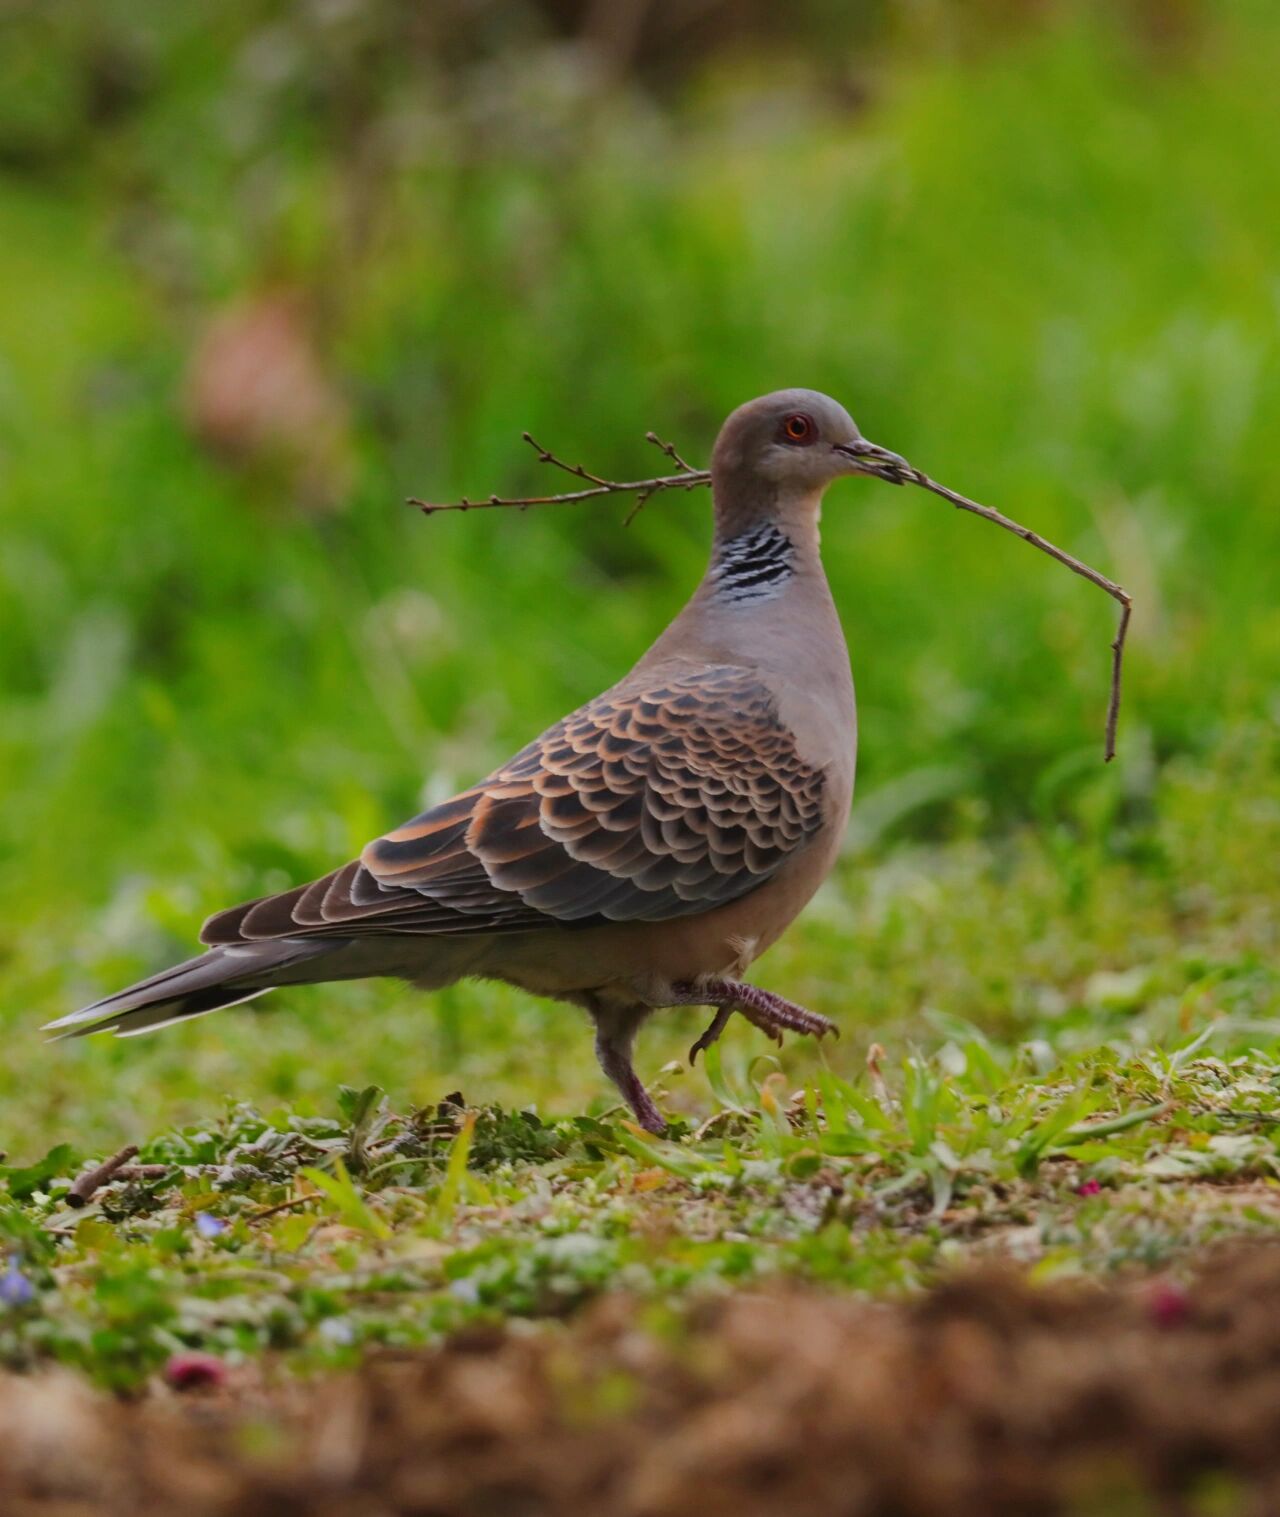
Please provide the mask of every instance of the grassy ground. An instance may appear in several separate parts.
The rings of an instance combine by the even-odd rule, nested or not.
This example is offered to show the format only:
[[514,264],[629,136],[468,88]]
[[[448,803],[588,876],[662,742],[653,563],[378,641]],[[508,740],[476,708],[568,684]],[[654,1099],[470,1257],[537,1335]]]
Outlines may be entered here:
[[[616,1283],[665,1297],[779,1270],[878,1291],[916,1285],[959,1256],[1005,1249],[1059,1271],[1161,1263],[1215,1236],[1271,1226],[1278,1027],[1274,861],[1280,844],[1277,379],[1274,258],[1276,18],[1242,0],[1217,9],[1182,51],[1156,51],[1088,9],[954,57],[926,48],[877,56],[871,103],[741,60],[713,68],[660,107],[636,88],[571,88],[554,46],[523,51],[517,76],[470,76],[438,111],[387,62],[376,99],[314,101],[304,87],[346,23],[231,6],[216,38],[163,12],[114,16],[94,36],[25,30],[5,67],[61,50],[67,80],[134,57],[138,84],[101,120],[79,96],[4,91],[0,175],[0,1021],[0,1147],[9,1151],[0,1227],[10,1271],[0,1346],[16,1362],[51,1353],[132,1385],[181,1345],[329,1360],[485,1315],[551,1313]],[[398,500],[528,483],[521,428],[603,470],[636,468],[649,425],[700,458],[728,406],[781,383],[818,384],[845,399],[869,435],[1115,573],[1139,599],[1120,758],[1099,763],[1110,604],[1010,539],[903,490],[848,484],[831,496],[825,550],[855,659],[862,708],[861,780],[848,850],[829,886],[758,971],[761,981],[841,1021],[841,1044],[769,1052],[750,1028],[730,1028],[718,1070],[676,1070],[697,1019],[671,1013],[645,1032],[641,1063],[680,1123],[670,1144],[648,1143],[617,1119],[576,1014],[488,986],[429,999],[371,984],[292,993],[139,1043],[44,1046],[38,1023],[185,952],[205,911],[322,871],[420,804],[471,778],[626,667],[689,590],[706,549],[706,500],[655,500],[627,533],[610,510],[420,520]],[[214,449],[192,399],[210,319],[255,310],[285,291],[321,387],[326,425]],[[179,1171],[75,1215],[62,1199],[80,1161],[132,1141]],[[338,1088],[384,1090],[395,1125],[374,1097],[355,1143]],[[438,1104],[461,1089],[477,1121]]]
[[110,1398],[69,1375],[0,1376],[0,1499],[20,1517],[58,1517],[70,1510],[120,1517],[225,1517],[228,1512],[526,1512],[532,1517],[661,1517],[689,1511],[762,1517],[787,1509],[855,1517],[985,1517],[993,1511],[1076,1517],[1260,1517],[1275,1510],[1280,1484],[1278,1373],[1280,1250],[1219,1249],[1188,1284],[1100,1288],[1080,1282],[1031,1283],[991,1267],[921,1297],[875,1302],[793,1286],[736,1290],[687,1312],[616,1296],[540,1333],[473,1326],[435,1349],[375,1354],[358,1370],[302,1382],[248,1366],[183,1397]]
[[[1212,1241],[1276,1230],[1280,1067],[1270,861],[1280,840],[1280,807],[1264,776],[1275,763],[1260,732],[1214,785],[1196,768],[1164,770],[1137,855],[1085,854],[1077,837],[1059,858],[1039,832],[993,847],[978,840],[852,859],[763,975],[843,1017],[842,1043],[769,1052],[752,1028],[734,1027],[693,1073],[678,1060],[699,1023],[674,1016],[646,1033],[644,1065],[657,1074],[674,1121],[669,1141],[651,1141],[606,1103],[584,1029],[556,1010],[518,1042],[502,1029],[506,997],[472,991],[488,1011],[461,1028],[409,1008],[398,992],[367,991],[356,1018],[313,991],[313,1011],[262,1016],[256,1079],[270,1104],[211,1097],[251,1028],[228,1021],[225,1040],[194,1025],[161,1044],[166,1098],[200,1113],[197,1123],[157,1135],[122,1112],[156,1074],[110,1043],[60,1055],[58,1102],[47,1088],[29,1098],[30,1124],[60,1142],[37,1163],[11,1166],[0,1222],[14,1251],[0,1353],[19,1363],[53,1353],[120,1387],[136,1384],[184,1348],[237,1357],[273,1349],[305,1365],[350,1359],[369,1343],[418,1344],[475,1319],[555,1316],[612,1287],[666,1300],[784,1275],[876,1292],[902,1292],[974,1257],[1010,1256],[1046,1275],[1169,1267]],[[72,1210],[66,1191],[108,1113],[142,1146],[140,1161],[167,1167]],[[1237,848],[1206,848],[1211,816]],[[110,1101],[88,1102],[76,1079],[109,1087]],[[436,1096],[444,1067],[469,1091]],[[356,1086],[374,1073],[396,1094]]]

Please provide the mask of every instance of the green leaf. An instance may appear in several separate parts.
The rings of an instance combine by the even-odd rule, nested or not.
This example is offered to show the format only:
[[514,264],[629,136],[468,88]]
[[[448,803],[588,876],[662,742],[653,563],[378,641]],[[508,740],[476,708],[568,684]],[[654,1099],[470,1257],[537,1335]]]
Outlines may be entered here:
[[379,1129],[385,1126],[383,1110],[387,1105],[382,1087],[371,1085],[360,1090],[344,1085],[339,1088],[338,1100],[340,1109],[350,1126],[347,1156],[347,1162],[352,1169],[362,1172],[367,1168],[367,1146]]
[[806,1179],[817,1173],[822,1164],[822,1154],[811,1148],[805,1148],[794,1153],[785,1164],[786,1173],[791,1177],[797,1179]]
[[1024,1137],[1015,1154],[1015,1167],[1020,1175],[1029,1176],[1035,1172],[1044,1153],[1056,1144],[1063,1134],[1069,1131],[1078,1120],[1096,1107],[1101,1097],[1085,1092],[1066,1099],[1033,1126]]
[[37,1191],[46,1189],[50,1180],[64,1176],[70,1179],[79,1166],[80,1160],[76,1150],[66,1142],[57,1145],[34,1165],[0,1170],[5,1175],[10,1195],[17,1201],[27,1200]]

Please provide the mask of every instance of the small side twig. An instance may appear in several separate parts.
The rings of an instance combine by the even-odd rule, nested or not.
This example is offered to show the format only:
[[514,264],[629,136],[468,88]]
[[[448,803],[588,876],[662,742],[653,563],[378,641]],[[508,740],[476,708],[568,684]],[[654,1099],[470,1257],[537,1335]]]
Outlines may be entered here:
[[307,1194],[288,1198],[248,1214],[248,1221],[253,1222],[259,1222],[286,1211],[316,1200],[317,1196],[313,1194]]
[[673,444],[662,440],[651,430],[645,433],[645,440],[656,447],[676,464],[678,472],[689,474],[700,474],[704,472],[696,469],[691,465],[678,453]]
[[[665,442],[651,430],[645,433],[645,440],[655,446],[675,463],[679,475],[686,476],[686,489],[698,484],[710,482],[709,471],[699,471],[694,468],[678,453],[673,444]],[[624,519],[623,526],[629,526],[655,491],[647,489],[638,493],[634,504]]]
[[[904,461],[869,471],[895,484],[914,484],[941,497],[959,509],[975,514],[1016,535],[1111,596],[1122,607],[1116,635],[1111,644],[1110,690],[1106,712],[1104,758],[1107,763],[1114,759],[1121,697],[1123,656],[1132,610],[1132,597],[1118,584],[1033,531],[1001,513],[954,492]],[[456,502],[430,503],[411,496],[407,502],[429,515],[444,511],[499,508],[525,509],[535,505],[572,503],[614,495],[635,495],[635,504],[625,520],[627,525],[653,494],[666,490],[695,488],[711,483],[711,471],[692,467],[672,445],[649,430],[645,437],[676,465],[677,473],[632,481],[611,481],[563,460],[541,446],[527,431],[521,435],[542,461],[588,483],[585,489],[547,495],[509,498],[492,495],[481,501],[464,497]]]
[[98,1189],[115,1179],[119,1173],[138,1153],[137,1144],[129,1144],[94,1168],[81,1174],[72,1184],[65,1197],[66,1204],[73,1209],[80,1209],[87,1206]]

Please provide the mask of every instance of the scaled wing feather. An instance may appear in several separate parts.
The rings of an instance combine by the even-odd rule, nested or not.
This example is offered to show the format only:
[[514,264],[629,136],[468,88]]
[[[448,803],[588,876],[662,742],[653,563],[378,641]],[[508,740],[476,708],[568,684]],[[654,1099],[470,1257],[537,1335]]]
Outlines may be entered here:
[[634,675],[552,727],[484,781],[369,844],[358,860],[311,884],[215,915],[201,935],[209,943],[324,934],[505,932],[633,920],[656,921],[707,911],[744,895],[769,879],[821,826],[824,774],[802,760],[767,688],[745,669],[726,665],[667,677]]

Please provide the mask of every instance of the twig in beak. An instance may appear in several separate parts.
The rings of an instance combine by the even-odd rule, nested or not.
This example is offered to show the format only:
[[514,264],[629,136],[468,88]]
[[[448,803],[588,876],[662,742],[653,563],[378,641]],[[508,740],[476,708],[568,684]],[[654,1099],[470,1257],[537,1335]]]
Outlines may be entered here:
[[1123,652],[1132,610],[1132,598],[1121,586],[1036,533],[991,508],[982,505],[947,488],[912,466],[905,465],[903,478],[947,500],[955,507],[975,514],[1018,536],[1104,591],[1119,603],[1121,610],[1116,636],[1111,645],[1112,657],[1110,688],[1105,725],[1104,762],[1114,759],[1121,694]]

